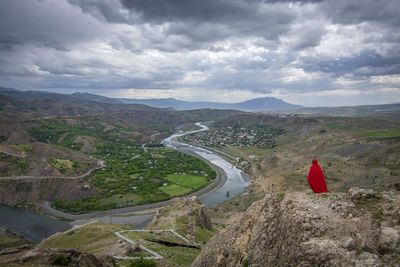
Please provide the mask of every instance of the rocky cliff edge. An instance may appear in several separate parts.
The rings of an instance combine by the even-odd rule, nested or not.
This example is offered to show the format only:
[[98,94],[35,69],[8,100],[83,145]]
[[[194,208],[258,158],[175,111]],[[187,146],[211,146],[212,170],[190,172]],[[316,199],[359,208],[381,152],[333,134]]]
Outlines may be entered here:
[[192,266],[365,266],[398,266],[400,262],[400,249],[399,245],[400,235],[400,194],[396,192],[384,192],[379,194],[371,190],[352,188],[348,193],[316,194],[309,192],[299,192],[268,194],[261,200],[254,203],[240,219],[211,239],[194,262]]

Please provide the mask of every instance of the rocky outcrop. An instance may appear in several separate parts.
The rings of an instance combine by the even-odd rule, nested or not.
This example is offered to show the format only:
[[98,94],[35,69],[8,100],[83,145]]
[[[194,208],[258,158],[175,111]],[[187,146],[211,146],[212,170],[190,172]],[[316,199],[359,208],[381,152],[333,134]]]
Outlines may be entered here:
[[124,255],[128,256],[135,252],[139,252],[142,251],[142,250],[139,244],[135,242],[132,244],[125,242],[124,241],[120,239],[118,242],[120,248],[122,248],[123,252]]
[[152,221],[148,226],[147,229],[165,229],[169,228],[180,229],[184,229],[184,235],[190,240],[194,242],[195,241],[196,231],[200,228],[204,228],[212,231],[212,226],[208,208],[204,205],[194,196],[190,197],[178,198],[174,199],[174,204],[161,208],[157,211],[155,216]]
[[349,196],[352,201],[355,202],[365,201],[367,199],[375,198],[377,197],[377,193],[372,189],[364,189],[356,187],[349,189]]
[[194,215],[195,221],[195,225],[198,226],[203,227],[209,230],[212,230],[212,226],[208,208],[204,205],[200,205],[199,209],[197,211],[196,210]]
[[358,190],[354,189],[349,193],[327,194],[318,195],[308,192],[298,192],[274,194],[267,194],[264,199],[254,203],[240,219],[211,239],[194,262],[192,266],[333,266],[375,266],[386,265],[394,266],[399,264],[400,260],[399,234],[400,202],[399,194],[391,193],[386,193],[379,195],[373,191],[353,193]]
[[174,204],[158,209],[155,216],[152,221],[147,228],[150,229],[159,229],[163,227],[172,227],[175,223],[177,218],[182,217],[193,217],[193,221],[195,226],[203,227],[207,229],[212,230],[211,220],[208,209],[205,205],[201,204],[199,200],[195,196],[191,197],[178,198],[174,199]]

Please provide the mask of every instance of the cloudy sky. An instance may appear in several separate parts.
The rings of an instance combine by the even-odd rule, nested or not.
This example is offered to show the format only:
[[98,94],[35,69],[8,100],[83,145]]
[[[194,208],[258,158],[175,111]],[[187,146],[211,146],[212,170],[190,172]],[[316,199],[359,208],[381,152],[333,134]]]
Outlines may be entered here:
[[400,102],[400,0],[323,0],[317,1],[217,0],[0,0],[0,86],[26,90],[41,90],[69,93],[78,91],[94,93],[112,97],[143,98],[163,98],[172,97],[185,100],[202,101],[237,102],[257,97],[273,96],[291,103],[309,106],[332,106],[389,103]]

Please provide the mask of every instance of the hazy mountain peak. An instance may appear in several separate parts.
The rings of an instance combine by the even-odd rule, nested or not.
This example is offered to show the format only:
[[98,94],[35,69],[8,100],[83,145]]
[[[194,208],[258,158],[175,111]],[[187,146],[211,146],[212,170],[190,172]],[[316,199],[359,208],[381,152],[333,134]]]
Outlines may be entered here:
[[171,107],[177,110],[186,110],[207,108],[222,109],[235,109],[247,111],[262,111],[271,110],[275,111],[282,110],[288,110],[302,108],[302,106],[296,105],[291,104],[279,99],[272,97],[265,97],[261,98],[257,98],[237,103],[229,103],[207,102],[199,102],[179,100],[173,98],[155,99],[126,99],[120,98],[119,100],[124,103],[135,103],[144,104],[156,107],[162,108],[166,108]]

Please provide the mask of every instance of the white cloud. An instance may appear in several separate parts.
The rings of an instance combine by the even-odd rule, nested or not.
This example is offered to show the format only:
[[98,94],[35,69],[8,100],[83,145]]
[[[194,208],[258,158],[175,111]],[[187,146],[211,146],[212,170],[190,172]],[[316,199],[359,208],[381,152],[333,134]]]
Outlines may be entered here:
[[396,84],[399,86],[398,90],[400,90],[400,74],[395,74],[397,75],[388,75],[376,76],[371,78],[371,83],[374,84],[388,84],[386,83]]

